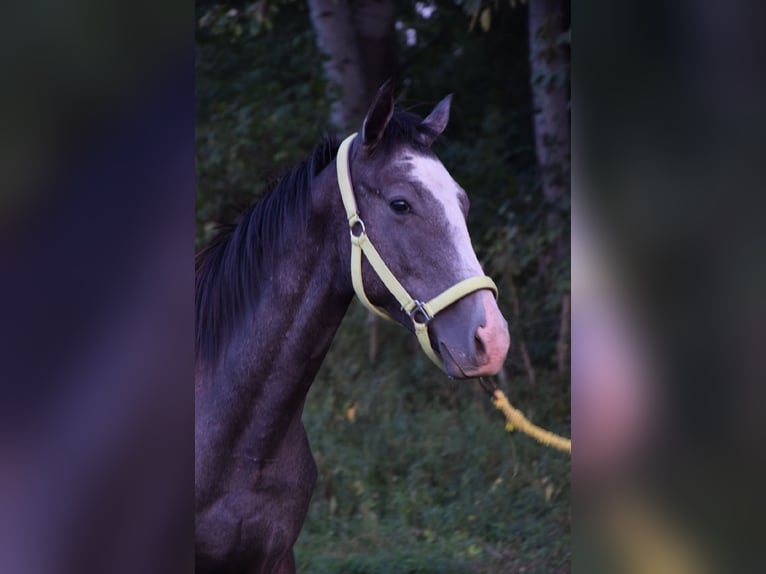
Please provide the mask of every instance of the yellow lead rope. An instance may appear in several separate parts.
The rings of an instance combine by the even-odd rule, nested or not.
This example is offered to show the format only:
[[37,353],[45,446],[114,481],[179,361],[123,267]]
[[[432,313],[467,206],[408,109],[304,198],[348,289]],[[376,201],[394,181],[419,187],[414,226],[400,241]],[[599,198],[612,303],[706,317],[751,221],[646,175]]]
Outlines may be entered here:
[[507,420],[506,429],[510,432],[516,429],[530,436],[542,444],[571,454],[571,440],[557,435],[551,432],[545,430],[533,424],[524,416],[522,412],[512,406],[501,389],[495,389],[492,398],[493,405],[504,414]]

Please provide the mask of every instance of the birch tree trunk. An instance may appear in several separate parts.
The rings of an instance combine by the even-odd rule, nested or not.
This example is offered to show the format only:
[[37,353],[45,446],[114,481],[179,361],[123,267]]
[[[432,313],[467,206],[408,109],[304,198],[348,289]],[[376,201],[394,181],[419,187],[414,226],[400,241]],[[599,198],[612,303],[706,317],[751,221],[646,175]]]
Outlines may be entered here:
[[396,60],[394,36],[395,6],[393,0],[308,0],[312,22],[315,30],[319,49],[327,58],[324,65],[326,80],[340,89],[340,98],[332,103],[330,122],[338,131],[343,132],[356,128],[360,124],[375,93],[384,80],[394,73]]
[[537,159],[541,170],[543,193],[548,202],[555,203],[569,193],[570,159],[570,128],[569,123],[567,79],[568,70],[566,57],[558,41],[563,31],[563,14],[560,0],[530,0],[528,4],[529,16],[529,45],[533,102],[535,107],[534,120]]

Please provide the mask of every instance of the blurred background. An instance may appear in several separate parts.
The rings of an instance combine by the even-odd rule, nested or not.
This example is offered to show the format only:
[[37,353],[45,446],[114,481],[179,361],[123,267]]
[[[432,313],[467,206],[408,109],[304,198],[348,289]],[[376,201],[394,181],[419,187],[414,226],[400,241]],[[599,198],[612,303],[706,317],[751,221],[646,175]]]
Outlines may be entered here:
[[[479,258],[500,289],[500,307],[509,322],[513,344],[499,381],[509,398],[535,422],[568,437],[570,433],[570,370],[569,3],[557,1],[526,2],[436,1],[431,2],[310,0],[304,1],[209,2],[197,1],[196,58],[196,228],[199,247],[215,232],[216,222],[233,220],[240,209],[261,196],[278,175],[308,155],[325,133],[342,137],[358,129],[377,88],[390,76],[397,82],[400,106],[425,116],[444,95],[455,93],[449,125],[436,153],[472,199],[468,226]],[[400,327],[375,320],[355,301],[309,394],[304,420],[319,468],[319,480],[296,551],[300,572],[568,572],[570,559],[570,458],[522,435],[505,432],[504,421],[475,382],[451,382],[426,359],[413,337]]]
[[574,531],[573,570],[580,572],[764,572],[760,519],[764,508],[764,391],[763,346],[766,336],[763,200],[763,134],[766,127],[766,76],[763,72],[766,39],[757,23],[765,20],[766,6],[762,2],[701,0],[697,2],[580,2],[573,14],[573,274],[573,331],[572,364]]

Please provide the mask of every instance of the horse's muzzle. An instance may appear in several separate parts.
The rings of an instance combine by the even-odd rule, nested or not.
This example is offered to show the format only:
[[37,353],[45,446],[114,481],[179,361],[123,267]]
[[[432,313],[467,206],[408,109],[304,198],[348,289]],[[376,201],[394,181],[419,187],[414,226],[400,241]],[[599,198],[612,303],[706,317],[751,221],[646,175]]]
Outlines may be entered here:
[[[439,351],[443,362],[444,369],[449,376],[455,378],[470,378],[495,375],[501,369],[510,346],[510,338],[507,323],[500,311],[491,292],[484,290],[472,295],[455,305],[460,308],[449,317],[445,316],[446,321],[440,326],[435,325]],[[471,326],[466,330],[466,324]]]

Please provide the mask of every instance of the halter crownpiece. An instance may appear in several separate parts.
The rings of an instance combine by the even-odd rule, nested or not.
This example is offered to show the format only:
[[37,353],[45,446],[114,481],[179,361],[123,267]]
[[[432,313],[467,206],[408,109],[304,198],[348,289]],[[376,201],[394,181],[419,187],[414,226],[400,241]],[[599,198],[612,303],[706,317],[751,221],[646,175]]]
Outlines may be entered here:
[[489,276],[476,276],[461,281],[444,291],[427,302],[423,302],[412,297],[396,278],[375,248],[367,235],[365,225],[358,212],[349,170],[349,150],[352,142],[357,134],[353,133],[340,144],[337,155],[336,166],[338,183],[350,230],[351,242],[351,272],[353,288],[360,301],[371,311],[387,320],[394,320],[386,311],[370,302],[364,290],[362,274],[362,253],[366,257],[373,269],[413,322],[415,333],[423,351],[439,368],[443,369],[442,362],[432,348],[428,333],[428,323],[440,312],[467,295],[482,289],[489,289],[497,296],[497,287]]

